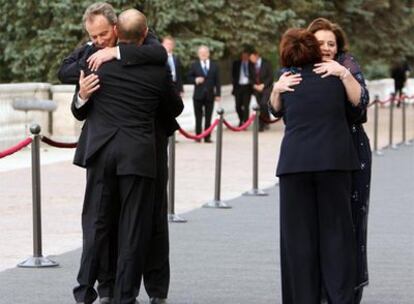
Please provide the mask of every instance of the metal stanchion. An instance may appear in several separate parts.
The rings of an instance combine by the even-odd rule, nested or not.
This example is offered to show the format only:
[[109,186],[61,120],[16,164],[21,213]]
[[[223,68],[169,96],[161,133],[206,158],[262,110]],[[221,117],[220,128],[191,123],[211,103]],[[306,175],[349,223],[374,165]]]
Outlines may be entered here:
[[187,220],[175,214],[175,133],[169,137],[169,146],[168,161],[169,165],[168,170],[168,179],[169,177],[168,184],[168,221],[171,222],[183,223],[187,222]]
[[401,102],[402,114],[402,140],[401,144],[407,145],[407,146],[411,145],[410,141],[408,139],[407,141],[406,130],[406,105],[407,97],[404,95]]
[[248,196],[266,196],[269,194],[258,188],[258,143],[259,129],[260,109],[257,105],[256,107],[255,105],[254,110],[256,113],[256,115],[253,126],[253,188],[249,191],[243,193],[243,195]]
[[374,106],[374,153],[377,155],[383,155],[383,153],[382,151],[378,149],[378,133],[379,115],[379,95],[375,95]]
[[41,191],[40,168],[40,133],[41,129],[39,125],[35,124],[30,127],[30,131],[34,136],[32,143],[32,185],[33,207],[33,256],[17,265],[19,267],[33,268],[50,267],[58,266],[59,264],[42,255],[42,242],[41,219]]
[[223,121],[224,109],[220,108],[216,111],[219,116],[219,123],[217,127],[216,151],[215,177],[215,189],[214,200],[207,203],[202,206],[205,208],[232,208],[224,202],[220,200],[221,175],[222,148],[223,125]]
[[394,92],[391,96],[389,111],[389,143],[388,147],[392,149],[396,149],[398,148],[397,145],[393,144],[393,120],[394,104],[396,95]]

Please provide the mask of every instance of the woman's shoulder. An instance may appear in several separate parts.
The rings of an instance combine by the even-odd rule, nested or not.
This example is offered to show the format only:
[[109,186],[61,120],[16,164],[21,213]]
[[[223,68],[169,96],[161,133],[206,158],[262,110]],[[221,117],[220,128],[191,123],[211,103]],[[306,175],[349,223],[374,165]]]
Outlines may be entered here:
[[354,74],[361,71],[360,65],[359,64],[354,55],[348,52],[344,53],[341,53],[337,55],[336,61],[350,70],[352,74]]

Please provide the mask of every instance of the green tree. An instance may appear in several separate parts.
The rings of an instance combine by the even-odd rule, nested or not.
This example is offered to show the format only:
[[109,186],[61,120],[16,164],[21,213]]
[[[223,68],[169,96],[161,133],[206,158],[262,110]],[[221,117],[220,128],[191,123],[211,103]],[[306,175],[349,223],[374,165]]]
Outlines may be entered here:
[[[326,17],[342,25],[349,37],[351,50],[360,62],[378,75],[387,68],[374,69],[370,64],[385,66],[397,57],[412,57],[414,50],[413,40],[414,36],[413,0],[239,0],[114,0],[109,2],[119,11],[131,7],[142,9],[147,16],[151,27],[161,36],[168,34],[173,35],[177,41],[177,51],[186,65],[194,58],[196,47],[201,44],[209,45],[214,59],[235,58],[244,45],[253,45],[263,53],[272,55],[270,59],[277,57],[277,49],[281,34],[289,27],[296,26],[304,27],[313,19],[320,16]],[[75,1],[67,0],[0,0],[1,15],[0,24],[2,31],[0,38],[0,82],[43,81],[56,82],[56,72],[61,60],[83,41],[84,34],[81,22],[81,18],[85,9],[93,1],[79,0]]]

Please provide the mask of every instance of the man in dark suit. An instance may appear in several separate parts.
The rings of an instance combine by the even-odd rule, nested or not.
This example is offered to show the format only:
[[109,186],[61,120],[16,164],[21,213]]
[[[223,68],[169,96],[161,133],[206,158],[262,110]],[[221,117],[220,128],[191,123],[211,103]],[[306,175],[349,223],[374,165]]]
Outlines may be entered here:
[[253,91],[253,86],[255,83],[255,71],[253,63],[249,59],[249,53],[246,49],[241,54],[239,59],[233,62],[232,67],[232,80],[233,88],[232,93],[235,97],[236,112],[237,112],[239,119],[239,126],[246,122],[249,116],[249,110],[250,102]]
[[167,62],[170,68],[172,75],[173,82],[175,83],[177,88],[181,95],[184,93],[183,85],[182,70],[182,65],[180,60],[178,56],[173,53],[174,52],[175,44],[175,39],[171,36],[165,36],[162,41],[162,44],[166,50],[168,55],[168,58]]
[[[96,168],[88,165],[88,160],[90,158],[95,159],[94,154],[97,154],[99,156],[104,154],[104,152],[101,152],[101,148],[99,146],[99,138],[105,138],[105,136],[102,136],[102,132],[106,132],[102,129],[102,132],[99,132],[101,129],[100,125],[97,133],[96,128],[90,126],[93,125],[93,122],[99,121],[99,116],[101,115],[95,113],[99,112],[100,107],[93,106],[92,100],[99,99],[98,97],[93,97],[91,101],[86,102],[84,106],[75,105],[78,102],[78,98],[75,98],[72,109],[76,117],[79,119],[84,119],[87,118],[87,122],[85,123],[79,144],[79,147],[75,158],[75,162],[83,166],[86,166],[88,170],[88,186],[90,191],[87,190],[87,194],[85,198],[85,207],[84,206],[83,222],[85,225],[91,224],[93,225],[94,218],[97,216],[93,210],[85,210],[92,203],[88,202],[88,192],[93,192],[95,189],[93,183],[93,174],[91,172],[95,172]],[[157,129],[162,129],[157,131],[157,144],[159,144],[160,138],[166,142],[168,135],[178,127],[174,118],[167,115],[176,114],[177,116],[179,111],[180,112],[182,108],[182,102],[180,100],[179,109],[176,108],[174,109],[174,105],[177,106],[177,103],[174,103],[174,96],[168,98],[172,98],[169,101],[170,108],[163,111],[158,111],[158,116],[163,117],[163,126],[160,126],[160,124],[157,124]],[[140,166],[135,163],[138,160],[141,159],[141,166],[142,166],[142,158],[138,156],[143,154],[149,154],[145,152],[146,149],[142,146],[141,151],[136,151],[136,149],[131,149],[127,147],[124,151],[125,152],[119,160],[122,160],[119,163],[122,169],[117,168],[117,173],[121,173],[122,176],[122,170],[126,170],[128,172],[130,170],[134,171],[133,167]],[[94,294],[93,288],[90,288],[90,286],[82,286],[81,281],[85,281],[85,276],[83,275],[86,272],[81,268],[78,278],[80,281],[81,286],[75,290],[75,297],[84,297],[81,300],[85,301],[88,304],[92,298],[97,297]],[[164,162],[160,162],[160,166],[157,167],[157,187],[159,191],[156,192],[161,194],[158,194],[158,198],[154,199],[156,205],[162,205],[155,208],[156,211],[164,205],[164,202],[161,198],[165,198],[165,195],[160,195],[166,192],[161,189],[160,184],[166,185],[166,175],[160,174],[160,170],[163,169],[165,163],[166,166],[166,157]],[[102,250],[100,251],[99,264],[98,266],[99,268],[97,271],[96,266],[94,270],[96,276],[96,271],[98,274],[97,275],[99,281],[101,275],[101,280],[103,275],[111,276],[111,270],[104,267],[111,267],[112,266],[107,264],[107,259],[104,258],[102,254]],[[86,89],[87,94],[89,94],[96,90],[97,84],[96,84],[96,79],[94,80],[87,81],[85,79],[90,76],[85,77],[82,76],[81,83],[81,94],[82,95],[82,89]],[[168,277],[166,279],[166,289],[168,290],[168,282],[169,282],[169,264],[168,264],[168,231],[166,227],[166,237],[160,242],[163,243],[163,245],[165,247],[165,238],[167,242],[166,251],[167,258],[163,258],[163,263],[167,262]],[[114,89],[114,83],[118,83],[118,85],[124,85],[123,93],[128,87],[126,84],[128,79],[121,80],[122,77],[128,78],[127,74],[118,79],[118,77],[114,77],[114,81],[111,81],[111,87]],[[121,128],[108,140],[111,143],[118,138],[122,138],[122,136],[120,135]],[[147,275],[148,283],[154,277],[154,272],[157,272],[152,269],[149,272],[148,269],[145,270],[150,274]],[[159,146],[157,146],[157,160],[160,160],[160,155],[166,154],[166,151],[163,153],[163,149],[159,149]],[[164,230],[164,229],[159,229],[158,225],[155,225],[155,221],[160,220],[159,214],[154,214],[154,227],[158,228],[157,231]],[[106,197],[106,201],[116,201],[116,195],[112,197]],[[116,111],[106,112],[106,114],[110,114],[113,115],[114,121],[115,123]],[[90,282],[92,280],[93,281],[93,274],[86,278],[86,281]],[[146,162],[145,168],[146,167],[145,171],[153,165],[149,165],[151,162]],[[151,303],[157,303],[159,298],[152,298]],[[106,148],[109,144],[105,142],[104,147],[102,148],[103,151],[106,151]],[[151,242],[155,244],[158,243],[153,236]],[[99,243],[106,244],[100,247],[106,247],[110,246],[103,241]],[[117,145],[117,148],[121,148],[123,143],[122,141]],[[119,115],[120,119],[125,122],[123,115]],[[125,156],[129,156],[130,160],[134,160],[131,163],[128,163],[128,157]],[[92,266],[86,262],[86,269]],[[86,237],[90,232],[89,231],[84,231]],[[100,96],[101,90],[96,93],[97,96]],[[97,148],[94,148],[94,143],[98,143]],[[148,292],[147,284],[146,284],[147,292],[151,296],[151,292]],[[96,251],[96,246],[90,246]],[[141,98],[145,97],[145,93],[143,95],[140,95]],[[110,253],[114,251],[108,250],[105,251]],[[112,231],[109,231],[110,229],[106,228],[109,232],[110,235]],[[115,74],[116,68],[113,68],[113,71]],[[90,200],[92,199],[93,194],[90,195]],[[109,104],[117,105],[115,102]],[[133,157],[130,154],[137,154]],[[128,61],[124,64],[132,63]],[[105,115],[105,111],[100,113]],[[88,153],[93,155],[88,157]],[[122,103],[124,105],[128,104],[125,102]],[[127,114],[125,111],[123,112],[124,115]],[[100,163],[97,160],[93,162]],[[140,172],[141,175],[146,173]],[[69,65],[74,62],[67,63]],[[95,150],[98,152],[94,153],[93,151]],[[110,219],[113,223],[114,219]],[[119,65],[123,62],[118,62]],[[157,252],[158,256],[161,253]],[[165,209],[166,209],[166,202],[165,202]],[[135,57],[134,59],[140,59]],[[62,73],[63,77],[65,73]],[[125,106],[125,110],[128,108]],[[129,113],[130,117],[132,113]],[[161,179],[159,176],[163,176]],[[93,231],[93,227],[90,230]],[[84,252],[84,255],[88,255]],[[87,258],[81,260],[87,260]],[[113,63],[108,63],[108,65]],[[97,77],[92,75],[92,77]],[[152,93],[157,93],[154,91]],[[106,95],[108,97],[110,94]],[[162,84],[163,87],[165,84]],[[108,93],[110,92],[109,88]],[[122,225],[119,227],[122,228]],[[107,270],[107,273],[104,272]],[[99,294],[102,297],[101,293]],[[120,47],[122,49],[122,45]],[[82,292],[82,288],[84,291]]]
[[395,62],[392,67],[391,70],[391,79],[392,77],[394,81],[394,85],[395,91],[394,89],[395,99],[398,95],[397,103],[397,107],[400,107],[401,97],[403,93],[403,89],[410,73],[410,68],[407,62],[403,61],[401,62]]
[[[204,129],[205,130],[209,128],[211,124],[212,113],[214,108],[214,101],[220,101],[221,95],[221,86],[218,65],[213,61],[209,59],[210,55],[209,48],[203,45],[199,47],[198,52],[199,60],[195,61],[191,66],[188,75],[189,82],[195,84],[193,99],[196,127],[196,134],[202,134],[202,123],[203,111],[205,120]],[[206,143],[211,143],[210,134],[204,138]]]
[[273,80],[273,73],[271,63],[267,60],[261,57],[258,51],[254,50],[250,56],[250,59],[254,65],[255,73],[254,95],[255,95],[257,103],[260,108],[260,112],[259,131],[264,131],[267,127],[266,121],[270,119],[267,102],[264,97],[270,95],[265,91],[270,90]]

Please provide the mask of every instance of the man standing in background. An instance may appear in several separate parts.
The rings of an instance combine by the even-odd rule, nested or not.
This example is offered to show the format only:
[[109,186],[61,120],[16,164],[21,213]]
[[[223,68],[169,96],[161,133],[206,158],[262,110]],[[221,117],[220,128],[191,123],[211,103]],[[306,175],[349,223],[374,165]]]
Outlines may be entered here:
[[[405,61],[398,61],[393,64],[393,65],[391,69],[391,77],[393,78],[394,82],[394,98],[397,98],[397,107],[400,107],[401,97],[403,93],[403,89],[410,73],[410,69],[408,63]],[[398,94],[398,99],[397,97]]]
[[246,49],[241,52],[240,59],[233,62],[232,69],[232,83],[233,87],[232,92],[235,98],[235,106],[239,119],[239,126],[246,122],[249,116],[249,110],[250,102],[253,91],[253,84],[255,84],[255,72],[253,63],[249,59],[249,53]]
[[173,53],[175,46],[175,39],[171,36],[165,36],[162,41],[162,44],[166,50],[168,55],[168,60],[167,62],[170,68],[172,76],[173,81],[176,85],[177,89],[181,96],[183,95],[184,91],[183,86],[182,71],[182,67],[180,59]]
[[[196,126],[195,130],[197,135],[202,133],[202,123],[203,111],[205,120],[204,129],[205,130],[209,128],[211,124],[212,113],[214,108],[214,101],[220,101],[221,97],[221,86],[218,66],[214,61],[210,60],[210,52],[208,46],[203,45],[198,48],[198,56],[199,60],[194,61],[190,68],[188,75],[189,82],[195,84],[193,99]],[[204,138],[206,143],[211,143],[210,134]]]
[[267,102],[267,100],[264,100],[263,96],[268,96],[265,91],[270,89],[273,81],[273,72],[272,67],[270,62],[260,56],[259,52],[255,49],[250,56],[250,61],[254,64],[255,74],[255,83],[253,87],[257,103],[260,108],[259,131],[263,132],[268,127],[265,121],[269,120],[270,117]]

